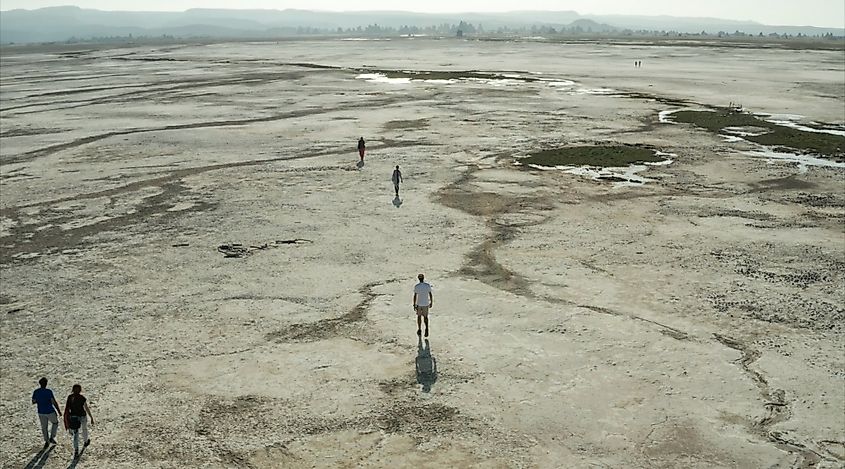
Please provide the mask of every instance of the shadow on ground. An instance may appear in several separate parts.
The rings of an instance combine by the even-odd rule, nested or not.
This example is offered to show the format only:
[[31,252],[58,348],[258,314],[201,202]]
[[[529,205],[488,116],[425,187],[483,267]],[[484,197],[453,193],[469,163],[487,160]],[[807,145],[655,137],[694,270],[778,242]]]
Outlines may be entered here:
[[39,469],[43,468],[55,446],[49,445],[50,446],[45,446],[39,449],[35,456],[24,466],[24,469]]
[[418,342],[418,354],[416,358],[416,374],[417,382],[422,385],[422,391],[427,393],[431,391],[431,386],[437,381],[437,368],[436,359],[431,355],[430,344],[429,340],[425,338],[424,345],[421,337]]

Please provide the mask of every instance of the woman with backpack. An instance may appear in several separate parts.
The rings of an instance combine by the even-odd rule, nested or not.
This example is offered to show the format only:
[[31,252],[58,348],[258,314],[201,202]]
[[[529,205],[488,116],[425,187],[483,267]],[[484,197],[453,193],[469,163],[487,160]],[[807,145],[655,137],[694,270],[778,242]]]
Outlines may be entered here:
[[88,420],[90,417],[90,425],[94,427],[94,420],[86,399],[81,393],[82,389],[80,384],[75,384],[72,388],[72,393],[68,396],[65,408],[64,417],[64,427],[72,433],[75,458],[79,456],[79,433],[82,432],[83,448],[87,447],[90,443],[88,432]]

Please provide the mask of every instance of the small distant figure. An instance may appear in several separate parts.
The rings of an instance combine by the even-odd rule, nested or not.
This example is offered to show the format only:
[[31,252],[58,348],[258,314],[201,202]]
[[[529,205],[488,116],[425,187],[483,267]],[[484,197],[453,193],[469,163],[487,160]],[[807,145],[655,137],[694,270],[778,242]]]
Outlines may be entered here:
[[398,165],[397,165],[394,170],[392,174],[392,181],[394,185],[395,194],[398,199],[399,193],[399,188],[400,182],[403,182],[402,175]]
[[430,309],[433,305],[433,297],[431,285],[424,281],[424,274],[420,273],[418,276],[419,283],[414,286],[413,307],[417,314],[417,327],[418,325],[417,336],[421,335],[421,322],[424,322],[426,328],[425,331],[425,337],[429,337],[429,325],[428,314]]
[[[52,390],[46,387],[48,382],[47,377],[42,377],[38,382],[40,387],[33,392],[32,399],[32,403],[37,405],[37,410],[44,442],[45,448],[51,444],[57,444],[55,438],[58,428],[58,415],[61,414],[61,410],[55,398]],[[48,435],[48,421],[51,425],[51,429]]]
[[357,146],[360,158],[360,162],[362,162],[363,164],[365,153],[366,145],[364,140],[363,137],[360,137]]
[[74,452],[74,458],[79,458],[79,435],[81,431],[83,443],[83,448],[88,447],[90,443],[88,432],[88,420],[90,417],[90,425],[94,427],[94,420],[86,399],[81,393],[82,389],[80,384],[75,384],[72,388],[72,393],[68,396],[64,416],[64,420],[65,428],[72,432]]

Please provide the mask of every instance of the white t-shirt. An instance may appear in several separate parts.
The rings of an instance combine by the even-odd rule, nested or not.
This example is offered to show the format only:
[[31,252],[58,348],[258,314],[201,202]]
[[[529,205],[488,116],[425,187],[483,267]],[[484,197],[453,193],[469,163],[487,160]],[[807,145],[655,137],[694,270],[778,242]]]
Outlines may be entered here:
[[425,282],[420,282],[415,285],[414,290],[416,297],[416,302],[417,306],[430,306],[429,295],[432,291],[431,285]]

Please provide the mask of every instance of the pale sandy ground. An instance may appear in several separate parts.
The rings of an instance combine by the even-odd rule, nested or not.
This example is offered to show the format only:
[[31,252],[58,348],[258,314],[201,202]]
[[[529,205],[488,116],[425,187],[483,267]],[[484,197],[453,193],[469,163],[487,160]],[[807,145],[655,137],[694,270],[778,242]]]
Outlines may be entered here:
[[[658,111],[681,108],[672,99],[700,107],[739,101],[754,112],[800,114],[804,119],[845,124],[845,64],[840,52],[495,43],[409,40],[380,42],[321,41],[98,50],[76,54],[3,52],[2,63],[0,346],[0,460],[6,468],[349,467],[742,467],[843,467],[845,463],[845,297],[845,171],[743,155],[751,148],[687,126],[658,123]],[[540,148],[591,142],[649,144],[677,155],[673,164],[643,172],[653,183],[622,188],[561,172],[520,169],[513,159]],[[62,404],[72,384],[82,383],[96,419],[92,445],[75,464],[67,435],[44,457],[30,394],[43,374]],[[573,83],[376,83],[356,78],[356,70],[311,68],[302,64],[422,70],[471,69],[514,72]],[[425,393],[414,370],[418,347],[410,295],[417,272],[425,272],[436,290],[429,346],[439,372]],[[309,241],[268,247],[244,258],[223,258],[216,246],[232,242],[255,245],[296,238]],[[389,173],[399,163],[405,175],[400,201],[394,203]],[[356,168],[355,140],[363,134],[370,147],[364,168]],[[598,87],[617,90],[612,97],[592,94]]]

